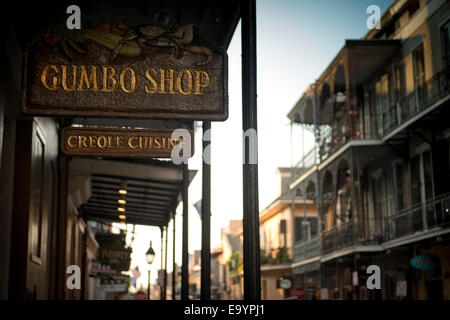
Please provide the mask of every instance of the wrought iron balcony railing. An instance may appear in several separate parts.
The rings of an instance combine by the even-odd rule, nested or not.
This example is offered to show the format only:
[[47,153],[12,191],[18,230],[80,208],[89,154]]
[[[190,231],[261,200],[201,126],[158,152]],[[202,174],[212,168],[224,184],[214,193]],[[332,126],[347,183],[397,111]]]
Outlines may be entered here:
[[450,193],[447,193],[427,202],[423,204],[419,204],[405,210],[400,211],[396,214],[388,218],[388,223],[385,223],[385,239],[391,240],[416,233],[439,227],[445,228],[450,226]]
[[419,113],[430,107],[440,99],[444,97],[450,93],[450,66],[449,66],[437,73],[422,85],[418,87],[412,92],[401,99],[387,110],[387,111],[381,114],[381,118],[379,120],[383,123],[381,130],[384,136]]
[[322,253],[326,253],[346,247],[352,245],[354,242],[353,222],[351,221],[333,228],[322,232]]
[[294,244],[293,253],[293,258],[294,262],[295,262],[307,259],[315,256],[320,255],[320,239],[317,235],[312,238],[308,240],[300,241],[299,241]]
[[[380,244],[407,236],[438,228],[450,228],[450,193],[446,193],[428,201],[397,212],[395,215],[381,219],[374,219],[367,222],[368,231],[365,237],[363,232],[356,232],[352,221],[322,232],[322,253],[326,253],[353,245],[357,245]],[[294,258],[297,259],[296,252],[296,246],[294,246]],[[366,224],[363,220],[360,224]]]

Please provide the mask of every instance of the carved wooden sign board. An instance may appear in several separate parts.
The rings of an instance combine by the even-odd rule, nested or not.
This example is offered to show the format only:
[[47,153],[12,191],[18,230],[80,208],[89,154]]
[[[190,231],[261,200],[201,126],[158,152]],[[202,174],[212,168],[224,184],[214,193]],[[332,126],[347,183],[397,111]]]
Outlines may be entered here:
[[103,156],[140,157],[149,157],[170,158],[173,148],[181,143],[190,143],[190,147],[180,150],[179,156],[183,155],[184,150],[190,150],[191,157],[194,153],[193,132],[190,130],[187,131],[191,137],[190,141],[184,141],[182,136],[176,137],[172,137],[173,130],[169,129],[165,130],[157,129],[124,129],[102,128],[67,127],[62,130],[61,149],[65,154],[75,156]]
[[122,23],[104,22],[95,28],[82,30],[69,30],[62,28],[55,28],[40,32],[25,50],[22,95],[22,112],[32,115],[103,117],[117,117],[224,121],[228,116],[228,101],[227,56],[224,50],[214,45],[213,41],[201,38],[194,25],[185,25],[169,30],[158,26],[150,25],[139,27],[128,26]]

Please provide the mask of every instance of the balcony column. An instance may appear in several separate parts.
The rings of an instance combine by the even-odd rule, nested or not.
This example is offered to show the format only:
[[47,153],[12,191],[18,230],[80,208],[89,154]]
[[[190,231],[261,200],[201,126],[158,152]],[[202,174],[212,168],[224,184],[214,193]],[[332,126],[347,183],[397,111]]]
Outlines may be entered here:
[[211,172],[209,161],[210,161],[210,144],[205,136],[205,132],[210,132],[211,128],[211,121],[203,121],[203,152],[202,181],[202,189],[201,212],[202,231],[201,264],[201,300],[210,300],[211,290],[211,266],[210,233],[210,190],[211,184],[210,180]]
[[[249,300],[260,300],[261,296],[260,255],[258,191],[258,165],[249,163],[251,153],[257,156],[257,136],[253,140],[249,139],[250,143],[244,143],[243,186],[243,252],[244,274],[244,299]],[[251,129],[257,132],[257,87],[256,83],[257,77],[256,73],[257,69],[256,64],[256,0],[246,0],[241,2],[241,19],[242,53],[242,107],[243,129],[244,133]]]
[[188,239],[188,190],[189,178],[188,163],[182,165],[183,171],[182,194],[183,209],[182,230],[182,272],[181,295],[181,300],[189,300],[189,273],[188,266],[189,262]]

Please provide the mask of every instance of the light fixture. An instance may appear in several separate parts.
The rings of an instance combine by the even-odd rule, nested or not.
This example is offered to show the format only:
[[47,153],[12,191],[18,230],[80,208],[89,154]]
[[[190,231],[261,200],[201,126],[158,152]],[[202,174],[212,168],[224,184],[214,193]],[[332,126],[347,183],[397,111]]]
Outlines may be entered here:
[[124,212],[127,210],[123,207],[119,207],[116,209],[120,212]]
[[127,187],[127,182],[126,180],[122,180],[121,183],[121,185],[118,192],[119,192],[119,194],[125,195],[127,194],[126,185]]
[[118,202],[120,204],[124,204],[122,205],[126,204],[126,200],[124,199],[119,199]]
[[123,214],[122,214],[118,216],[120,218],[118,219],[125,220],[126,218],[127,217]]
[[153,248],[152,247],[152,241],[150,241],[150,246],[148,250],[145,255],[146,255],[146,258],[147,262],[149,265],[152,264],[153,261],[155,256],[155,252]]

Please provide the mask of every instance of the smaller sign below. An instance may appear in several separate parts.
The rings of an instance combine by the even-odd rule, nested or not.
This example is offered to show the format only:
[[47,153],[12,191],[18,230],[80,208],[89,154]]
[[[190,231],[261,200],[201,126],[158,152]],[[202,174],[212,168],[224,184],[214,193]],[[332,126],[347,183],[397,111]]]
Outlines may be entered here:
[[90,261],[89,274],[91,275],[95,275],[99,273],[114,273],[115,271],[108,265],[103,265],[100,263],[92,261],[91,263]]
[[286,278],[285,278],[280,281],[280,287],[283,289],[290,289],[292,285],[292,281],[290,279]]
[[180,143],[184,143],[180,152],[180,157],[187,151],[192,157],[194,150],[194,137],[192,131],[185,129],[179,130],[180,134],[175,138],[171,137],[175,129],[137,129],[103,128],[67,127],[62,130],[61,147],[63,152],[68,155],[89,156],[119,156],[171,158],[172,149]]
[[396,296],[399,297],[406,297],[407,295],[407,281],[397,281],[396,284]]
[[359,282],[358,271],[354,271],[352,274],[352,282],[353,286],[358,286],[359,284]]
[[328,300],[329,298],[329,289],[327,288],[321,288],[320,291],[320,300]]
[[100,280],[100,287],[103,292],[126,292],[127,290],[126,278],[124,277],[115,277],[109,276],[111,277],[101,277]]
[[418,255],[413,257],[410,262],[413,267],[417,269],[424,270],[431,270],[438,266],[440,262],[437,256],[433,254],[426,254],[422,255]]
[[299,287],[295,288],[292,292],[293,296],[295,296],[300,300],[304,299],[305,295],[305,290],[303,288]]

